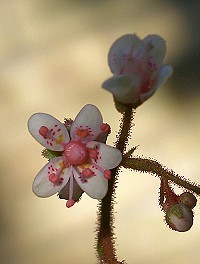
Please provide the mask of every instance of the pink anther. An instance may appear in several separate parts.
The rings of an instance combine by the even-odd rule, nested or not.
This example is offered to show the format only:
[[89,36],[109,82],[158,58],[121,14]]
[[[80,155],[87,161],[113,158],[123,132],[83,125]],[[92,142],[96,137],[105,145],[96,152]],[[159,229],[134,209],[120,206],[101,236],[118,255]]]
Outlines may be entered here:
[[96,159],[98,155],[98,151],[95,149],[89,149],[89,154],[90,158],[95,159]]
[[66,203],[66,207],[68,208],[72,207],[75,203],[76,202],[72,199],[68,200]]
[[104,170],[104,177],[108,180],[112,179],[111,178],[111,171],[109,170]]
[[58,175],[57,175],[54,173],[53,173],[49,175],[49,180],[53,183],[55,183],[59,181],[59,179]]
[[87,177],[91,177],[94,173],[90,168],[86,168],[88,169],[84,169],[82,172],[82,175],[87,178]]
[[44,137],[46,137],[48,132],[49,132],[49,129],[45,126],[41,126],[39,130],[39,134]]
[[106,123],[103,123],[100,128],[102,131],[108,133],[110,130],[110,125]]

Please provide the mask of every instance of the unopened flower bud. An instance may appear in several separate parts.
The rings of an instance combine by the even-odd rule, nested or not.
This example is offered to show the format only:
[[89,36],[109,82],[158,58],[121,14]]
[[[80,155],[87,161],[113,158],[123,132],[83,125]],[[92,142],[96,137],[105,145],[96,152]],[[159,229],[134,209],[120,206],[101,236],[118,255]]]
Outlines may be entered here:
[[176,231],[183,232],[187,231],[192,227],[193,223],[193,213],[191,209],[191,208],[184,204],[174,204],[176,205],[172,205],[166,213],[165,219],[167,224],[169,225],[169,227]]
[[[101,86],[113,94],[115,101],[126,105],[129,104],[136,108],[153,95],[157,89],[159,87],[165,83],[172,73],[172,66],[163,64],[166,53],[166,45],[164,40],[159,35],[149,35],[143,39],[141,39],[134,34],[126,34],[115,41],[111,47],[108,56],[108,61],[110,69],[113,74],[113,76],[105,81]],[[121,108],[119,112],[123,111]]]
[[189,192],[185,192],[181,194],[179,198],[179,202],[185,204],[191,208],[192,210],[196,205],[197,201],[196,197],[191,193]]

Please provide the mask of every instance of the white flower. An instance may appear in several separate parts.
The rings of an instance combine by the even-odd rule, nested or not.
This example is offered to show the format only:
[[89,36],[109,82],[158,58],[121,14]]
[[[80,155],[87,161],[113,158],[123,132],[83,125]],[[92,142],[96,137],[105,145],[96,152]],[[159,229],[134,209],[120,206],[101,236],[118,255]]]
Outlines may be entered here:
[[60,152],[60,156],[52,159],[43,167],[37,175],[33,183],[33,192],[40,197],[48,197],[58,192],[60,193],[60,198],[68,199],[67,206],[68,207],[72,206],[82,193],[83,191],[91,197],[95,199],[101,199],[105,197],[108,189],[108,180],[111,175],[110,169],[112,169],[119,165],[122,159],[122,155],[120,151],[115,148],[94,140],[103,132],[108,132],[109,126],[106,126],[103,122],[101,114],[96,106],[88,104],[81,110],[70,127],[70,132],[68,133],[67,127],[55,118],[48,114],[42,113],[37,113],[31,116],[28,122],[28,129],[31,134],[41,145],[50,150]]
[[125,104],[132,104],[136,107],[141,104],[151,96],[152,96],[158,87],[165,83],[165,82],[172,73],[172,67],[168,65],[163,65],[166,52],[166,45],[164,40],[159,35],[149,35],[142,40],[135,35],[128,34],[117,39],[111,47],[108,56],[108,63],[113,76],[107,80],[102,85],[102,87],[111,92],[118,101]]

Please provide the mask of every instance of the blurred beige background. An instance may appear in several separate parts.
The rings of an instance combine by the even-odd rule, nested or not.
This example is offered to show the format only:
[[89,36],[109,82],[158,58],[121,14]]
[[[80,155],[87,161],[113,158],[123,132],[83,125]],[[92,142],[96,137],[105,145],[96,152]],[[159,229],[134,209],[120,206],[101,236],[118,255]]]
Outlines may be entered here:
[[[46,162],[40,155],[42,148],[27,132],[27,120],[34,112],[47,112],[61,120],[65,117],[74,118],[80,109],[87,103],[95,104],[101,111],[105,122],[109,122],[113,130],[108,142],[112,145],[115,140],[115,133],[118,129],[120,115],[115,111],[110,94],[100,88],[101,84],[110,74],[107,64],[107,52],[114,40],[125,33],[136,33],[141,37],[154,33],[159,34],[167,40],[168,54],[166,62],[174,65],[174,75],[166,85],[160,88],[157,94],[137,110],[130,146],[141,145],[135,154],[153,157],[170,168],[194,181],[200,182],[199,162],[200,152],[199,148],[200,142],[200,104],[199,76],[200,56],[200,13],[198,1],[178,1],[150,0],[146,1],[122,0],[101,1],[89,0],[85,1],[61,0],[56,1],[26,0],[5,1],[0,0],[0,93],[1,147],[0,236],[0,262],[4,264],[92,264],[97,263],[93,247],[94,243],[97,202],[84,195],[80,203],[67,210],[64,201],[59,201],[56,196],[46,199],[39,199],[32,193],[31,186],[35,175]],[[166,227],[157,201],[159,184],[159,180],[149,175],[124,171],[120,176],[117,192],[116,219],[117,252],[120,260],[124,259],[130,264],[139,263],[158,264],[198,264],[200,257],[200,216],[199,203],[195,209],[194,225],[188,233],[177,233]]]

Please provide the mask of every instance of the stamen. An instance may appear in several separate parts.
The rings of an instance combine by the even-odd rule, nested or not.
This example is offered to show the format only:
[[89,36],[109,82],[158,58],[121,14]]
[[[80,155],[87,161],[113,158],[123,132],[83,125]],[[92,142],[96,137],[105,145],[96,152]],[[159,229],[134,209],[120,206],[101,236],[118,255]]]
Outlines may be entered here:
[[[59,144],[64,146],[63,139],[63,134],[59,134],[58,138],[55,137],[55,135],[56,133],[61,131],[61,130],[59,127],[56,132],[55,130],[54,132],[53,128],[49,129],[45,126],[41,126],[39,130],[39,134],[47,140],[47,144],[48,144],[52,146],[52,142],[55,142],[55,144]],[[54,126],[57,127],[57,125]]]
[[69,180],[69,199],[66,203],[66,207],[68,208],[72,207],[75,203],[75,200],[71,197],[73,197],[73,187],[74,189],[73,182],[73,176],[71,176]]
[[78,136],[82,138],[86,138],[88,136],[89,132],[85,129],[77,129],[76,133],[77,135]]
[[69,200],[74,200],[72,199],[73,195],[73,186],[74,188],[73,183],[73,176],[71,176],[69,180]]
[[98,155],[98,151],[95,149],[89,149],[89,154],[90,158],[95,159],[96,159]]
[[150,80],[146,79],[148,80],[144,80],[141,86],[141,92],[145,93],[149,91],[151,87],[151,85]]
[[39,130],[39,134],[44,137],[46,137],[48,132],[49,132],[49,129],[45,126],[41,126]]
[[53,183],[55,183],[59,181],[59,179],[58,175],[57,175],[54,173],[53,173],[49,175],[49,180]]
[[110,130],[110,125],[106,123],[103,123],[100,128],[102,131],[103,132],[104,132],[108,133]]
[[[63,172],[63,171],[65,168],[64,161],[63,162],[59,162],[58,164],[59,166],[58,168],[54,168],[52,164],[50,167],[48,167],[49,180],[53,183],[59,183],[57,182],[61,183],[63,180],[63,178],[59,176],[62,176]],[[53,173],[50,172],[54,171],[53,172]]]
[[111,171],[109,170],[104,170],[104,177],[108,180],[112,179],[111,178]]
[[66,207],[68,208],[72,207],[75,203],[76,202],[72,199],[68,200],[66,203]]
[[86,168],[88,169],[84,169],[82,172],[82,175],[87,178],[87,177],[91,177],[94,173],[90,168]]

